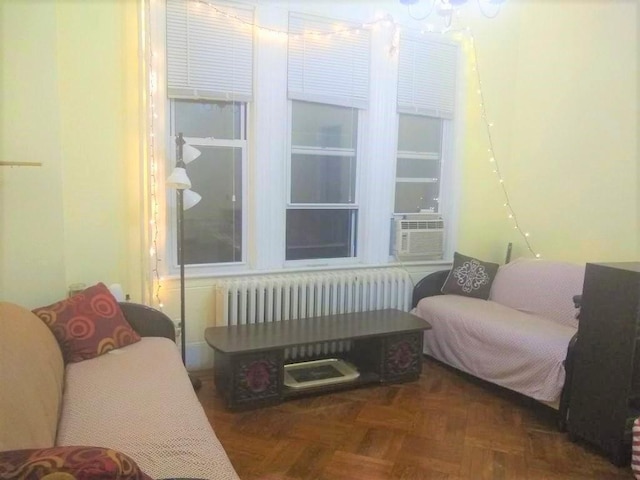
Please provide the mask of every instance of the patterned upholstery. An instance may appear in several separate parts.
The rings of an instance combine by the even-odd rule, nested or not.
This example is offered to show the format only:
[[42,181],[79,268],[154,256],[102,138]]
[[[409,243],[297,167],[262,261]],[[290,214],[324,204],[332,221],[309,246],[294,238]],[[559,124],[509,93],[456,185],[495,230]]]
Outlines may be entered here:
[[67,365],[62,415],[57,438],[58,445],[100,445],[123,452],[133,458],[143,471],[154,478],[174,478],[234,479],[238,478],[219,441],[215,435],[184,370],[180,355],[175,344],[166,338],[144,337],[141,341],[92,359]]
[[636,418],[633,424],[632,431],[632,453],[631,466],[634,476],[636,480],[640,480],[640,418]]
[[60,301],[48,306],[35,309],[34,313],[44,321],[54,334],[60,346],[66,363],[76,362],[92,358],[106,353],[111,350],[139,341],[140,337],[126,320],[115,298],[104,284],[98,283],[71,297]]
[[71,447],[56,447],[41,449],[16,450],[0,452],[0,479],[52,479],[57,474],[59,478],[67,478],[75,480],[152,480],[147,475],[143,473],[132,459],[120,452],[114,450],[97,447],[75,446]]
[[455,251],[453,265],[445,282],[441,291],[445,294],[453,294],[484,299],[489,299],[492,284],[499,267],[497,263],[484,262],[475,258],[463,255]]

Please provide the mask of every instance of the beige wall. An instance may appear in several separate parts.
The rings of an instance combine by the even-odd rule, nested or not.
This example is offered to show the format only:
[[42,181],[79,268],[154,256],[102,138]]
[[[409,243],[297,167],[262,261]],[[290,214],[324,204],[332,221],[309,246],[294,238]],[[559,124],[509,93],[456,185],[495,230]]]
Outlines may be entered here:
[[141,290],[139,119],[138,114],[137,11],[135,2],[106,0],[86,2],[5,0],[0,5],[2,64],[2,124],[1,161],[42,161],[42,167],[0,167],[0,251],[1,255],[0,298],[34,306],[61,299],[70,283],[120,282],[135,296],[139,297]]
[[[638,177],[638,3],[634,0],[613,2],[584,0],[560,2],[514,0],[505,4],[503,14],[491,22],[481,19],[473,22],[488,119],[493,122],[492,135],[496,155],[511,201],[523,230],[529,232],[531,245],[543,258],[576,261],[628,261],[640,258]],[[487,136],[482,134],[476,90],[478,85],[470,82],[467,94],[469,99],[467,117],[459,249],[486,258],[502,261],[508,241],[514,243],[514,256],[528,254],[523,238],[513,230],[513,221],[508,220],[500,185],[487,160]]]
[[[1,97],[0,161],[40,161],[43,167],[0,168],[0,298],[35,307],[63,297],[70,282],[120,282],[135,300],[142,298],[148,247],[142,245],[145,194],[142,188],[141,133],[140,125],[137,2],[124,0],[56,1],[0,0]],[[530,232],[532,245],[543,257],[577,262],[631,260],[640,258],[638,176],[638,31],[638,2],[633,0],[552,2],[545,0],[509,0],[498,19],[462,18],[473,27],[487,115],[493,123],[494,152],[523,230]],[[514,256],[528,254],[522,240],[512,228],[497,179],[488,161],[488,141],[480,115],[476,80],[468,60],[462,179],[458,251],[501,262],[508,242],[514,242]],[[210,280],[191,280],[188,292],[188,342],[201,343],[203,328],[213,323]],[[168,281],[162,291],[167,313],[174,318],[179,311],[176,281]],[[389,0],[390,8],[399,8],[398,2]]]
[[41,162],[43,167],[0,167],[0,299],[11,299],[17,302],[32,305],[51,300],[63,293],[66,284],[65,269],[63,191],[58,89],[56,8],[54,3],[43,3],[34,8],[30,2],[5,2],[0,5],[0,22],[2,60],[0,151],[0,161]]

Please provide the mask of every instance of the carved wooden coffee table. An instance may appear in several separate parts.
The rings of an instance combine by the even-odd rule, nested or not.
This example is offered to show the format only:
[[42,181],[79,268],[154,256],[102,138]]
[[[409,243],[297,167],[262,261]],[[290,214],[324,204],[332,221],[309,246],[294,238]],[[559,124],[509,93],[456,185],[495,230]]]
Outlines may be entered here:
[[[284,399],[304,394],[324,392],[372,383],[398,383],[417,379],[421,372],[422,363],[423,331],[432,328],[427,322],[411,314],[398,310],[382,310],[244,325],[217,327],[205,329],[205,339],[214,350],[214,371],[216,388],[224,397],[229,409],[248,409],[280,402]],[[351,345],[345,352],[316,355],[308,360],[331,357],[344,359],[356,367],[360,375],[352,381],[296,390],[284,385],[284,365],[295,360],[285,359],[285,349],[300,348],[327,342],[346,342]]]

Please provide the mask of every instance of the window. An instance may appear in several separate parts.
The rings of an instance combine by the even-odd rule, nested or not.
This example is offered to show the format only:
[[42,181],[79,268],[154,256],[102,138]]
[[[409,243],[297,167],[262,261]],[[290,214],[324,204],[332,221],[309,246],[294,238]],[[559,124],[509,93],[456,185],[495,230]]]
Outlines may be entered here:
[[443,120],[426,116],[400,114],[399,118],[397,162],[396,167],[396,181],[394,214],[426,212],[440,213],[439,205],[441,181],[441,155]]
[[370,51],[370,39],[367,32],[345,41],[344,37],[333,35],[304,35],[308,31],[329,33],[339,29],[354,29],[354,25],[319,17],[290,13],[289,18],[289,31],[288,96],[291,101],[291,145],[289,169],[289,187],[286,220],[285,261],[351,258],[357,255],[358,200],[357,196],[358,160],[357,150],[359,110],[368,108]]
[[202,199],[198,204],[184,212],[184,265],[241,262],[244,257],[243,239],[244,209],[244,178],[246,151],[245,115],[246,109],[245,103],[184,100],[172,100],[173,134],[182,133],[187,143],[200,151],[201,155],[186,165],[186,171],[192,183],[191,190],[201,195]]
[[429,212],[442,214],[441,201],[443,187],[442,174],[446,167],[443,163],[444,153],[443,139],[447,123],[453,118],[455,109],[457,62],[457,47],[445,41],[437,41],[405,34],[401,36],[398,73],[398,138],[396,164],[396,182],[394,214]]
[[290,178],[290,195],[286,218],[286,260],[353,257],[356,253],[357,204],[356,199],[356,150],[358,115],[358,109],[297,101],[292,101],[292,112]]
[[[184,212],[184,265],[201,265],[241,263],[246,260],[246,231],[247,109],[247,103],[253,100],[253,37],[238,25],[253,23],[254,9],[244,6],[221,5],[214,7],[181,0],[166,0],[166,52],[167,66],[166,87],[171,113],[171,141],[179,133],[183,134],[186,143],[200,151],[201,155],[185,166],[192,185],[191,190],[202,197],[200,202]],[[228,19],[232,17],[237,20],[236,25]]]
[[[170,0],[150,4],[159,13],[156,27],[166,51],[154,47],[154,62],[158,62],[158,93],[167,99],[159,111],[160,119],[154,123],[155,138],[166,138],[167,153],[158,149],[169,171],[174,167],[175,135],[182,133],[187,144],[198,149],[202,155],[185,165],[194,190],[203,200],[185,212],[185,261],[189,273],[219,275],[257,271],[348,265],[380,265],[391,261],[394,219],[415,212],[438,212],[448,228],[455,229],[454,186],[453,137],[458,47],[441,35],[401,29],[398,40],[384,22],[378,23],[374,6],[354,7],[337,3],[329,9],[296,2],[297,13],[265,1],[241,3],[214,0],[208,2]],[[167,190],[166,243],[170,259],[175,259],[175,192]]]

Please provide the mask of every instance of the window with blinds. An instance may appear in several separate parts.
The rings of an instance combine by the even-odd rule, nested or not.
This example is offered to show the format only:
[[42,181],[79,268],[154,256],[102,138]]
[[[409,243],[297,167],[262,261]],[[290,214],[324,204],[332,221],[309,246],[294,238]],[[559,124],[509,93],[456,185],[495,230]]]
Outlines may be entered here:
[[288,95],[290,99],[367,109],[369,92],[370,34],[369,30],[362,30],[355,24],[312,16],[290,13],[289,19],[288,64]]
[[174,0],[167,0],[166,44],[167,52],[167,89],[169,98],[195,98],[217,100],[250,101],[253,95],[253,37],[251,28],[246,27],[254,22],[254,9],[201,3],[196,1]]
[[418,114],[447,119],[453,119],[455,108],[458,47],[454,44],[416,37],[405,34],[400,37],[398,76],[398,112],[403,113]]
[[404,34],[400,40],[398,75],[398,91],[397,108],[399,113],[394,214],[417,213],[442,213],[440,208],[443,164],[443,138],[446,122],[454,118],[455,108],[458,47],[454,44],[414,37]]
[[355,257],[357,253],[357,241],[358,207],[356,191],[358,167],[357,145],[359,110],[368,108],[369,93],[370,31],[360,31],[357,25],[334,20],[291,13],[289,17],[288,70],[288,97],[292,100],[291,115],[291,151],[289,169],[289,199],[286,216],[286,261]]
[[[404,27],[397,39],[398,26],[388,19],[377,21],[377,7],[364,3],[356,10],[347,3],[289,2],[214,0],[166,0],[150,3],[158,39],[165,39],[164,50],[156,45],[158,71],[158,92],[166,92],[166,106],[157,110],[166,117],[154,122],[154,137],[166,139],[167,170],[174,168],[175,135],[182,133],[187,143],[202,152],[200,156],[186,165],[193,189],[203,200],[185,213],[185,259],[190,273],[211,274],[260,270],[386,263],[393,252],[389,218],[415,212],[454,213],[457,175],[453,162],[459,47],[440,34],[423,35]],[[167,190],[167,258],[176,261],[175,194]],[[454,243],[453,229],[444,238]]]
[[247,197],[246,193],[247,147],[247,103],[253,99],[253,31],[254,9],[224,4],[179,0],[166,0],[166,19],[167,94],[169,98],[171,115],[171,135],[183,134],[187,143],[200,151],[200,156],[185,166],[192,183],[192,189],[203,198],[198,204],[184,212],[185,243],[184,248],[186,266],[242,263],[246,258]]

